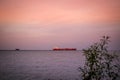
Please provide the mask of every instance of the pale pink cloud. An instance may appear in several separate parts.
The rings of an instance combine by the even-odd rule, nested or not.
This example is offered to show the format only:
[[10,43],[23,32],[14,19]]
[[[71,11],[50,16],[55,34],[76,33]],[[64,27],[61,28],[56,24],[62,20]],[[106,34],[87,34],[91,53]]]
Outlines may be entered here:
[[106,0],[108,1],[100,0],[101,1],[95,0],[62,0],[58,1],[54,0],[35,0],[37,1],[31,0],[11,0],[7,0],[5,1],[7,2],[3,1],[4,3],[3,7],[1,13],[2,11],[2,16],[1,21],[3,20],[7,22],[20,23],[28,23],[37,22],[42,24],[51,23],[60,22],[67,23],[65,22],[74,23],[78,23],[95,22],[99,22],[120,21],[120,15],[119,17],[120,11],[119,0]]

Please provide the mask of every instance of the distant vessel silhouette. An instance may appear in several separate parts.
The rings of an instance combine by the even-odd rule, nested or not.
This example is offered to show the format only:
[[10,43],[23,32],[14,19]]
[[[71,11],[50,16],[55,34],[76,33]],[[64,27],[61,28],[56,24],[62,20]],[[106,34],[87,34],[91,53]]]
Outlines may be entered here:
[[15,49],[16,51],[20,51],[20,49]]
[[78,49],[75,48],[53,48],[53,51],[74,51]]

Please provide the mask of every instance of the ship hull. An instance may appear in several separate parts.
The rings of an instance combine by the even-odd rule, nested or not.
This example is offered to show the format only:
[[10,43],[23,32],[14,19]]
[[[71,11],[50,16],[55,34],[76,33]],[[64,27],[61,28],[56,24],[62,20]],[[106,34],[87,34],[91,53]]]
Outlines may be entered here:
[[53,51],[74,51],[78,49],[75,48],[54,48]]

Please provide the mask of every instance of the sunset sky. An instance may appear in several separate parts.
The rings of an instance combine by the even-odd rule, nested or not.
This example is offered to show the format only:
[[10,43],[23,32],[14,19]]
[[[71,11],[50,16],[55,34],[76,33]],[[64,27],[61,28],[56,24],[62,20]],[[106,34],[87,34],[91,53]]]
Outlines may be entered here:
[[111,36],[110,50],[111,49],[119,49],[120,51],[120,34],[119,36],[120,30],[120,0],[0,0],[0,50],[7,49],[13,49],[18,48],[22,49],[43,50],[49,50],[55,47],[73,47],[79,49],[87,48],[88,46],[97,41],[99,41],[100,38],[105,35]]

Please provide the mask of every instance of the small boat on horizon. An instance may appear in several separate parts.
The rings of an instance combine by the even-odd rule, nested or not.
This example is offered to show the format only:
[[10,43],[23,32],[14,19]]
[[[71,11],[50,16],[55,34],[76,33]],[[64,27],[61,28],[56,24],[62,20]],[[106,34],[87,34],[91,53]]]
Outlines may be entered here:
[[20,49],[15,49],[15,51],[20,51]]

